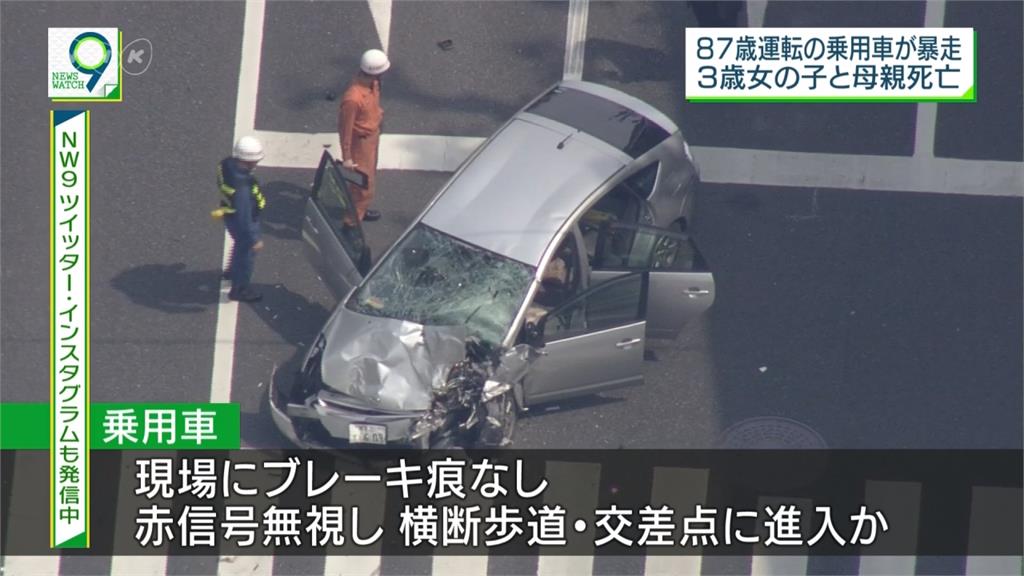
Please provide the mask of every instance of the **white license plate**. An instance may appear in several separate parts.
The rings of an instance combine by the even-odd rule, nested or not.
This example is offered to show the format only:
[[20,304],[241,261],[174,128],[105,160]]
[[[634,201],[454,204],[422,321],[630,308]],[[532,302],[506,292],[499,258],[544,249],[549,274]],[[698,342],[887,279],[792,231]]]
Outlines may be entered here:
[[349,424],[349,439],[350,443],[375,444],[384,445],[387,441],[386,427],[381,425],[363,424]]

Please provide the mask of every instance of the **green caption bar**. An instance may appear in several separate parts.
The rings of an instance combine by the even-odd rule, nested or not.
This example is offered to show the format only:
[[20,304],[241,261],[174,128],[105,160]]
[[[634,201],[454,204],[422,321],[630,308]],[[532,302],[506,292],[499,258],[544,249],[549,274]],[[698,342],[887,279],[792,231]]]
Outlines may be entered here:
[[[240,448],[240,404],[168,403],[153,404],[99,403],[91,405],[90,438],[90,449],[162,450],[231,450]],[[1,403],[0,408],[0,449],[47,449],[49,439],[46,425],[48,421],[48,405],[41,403]]]

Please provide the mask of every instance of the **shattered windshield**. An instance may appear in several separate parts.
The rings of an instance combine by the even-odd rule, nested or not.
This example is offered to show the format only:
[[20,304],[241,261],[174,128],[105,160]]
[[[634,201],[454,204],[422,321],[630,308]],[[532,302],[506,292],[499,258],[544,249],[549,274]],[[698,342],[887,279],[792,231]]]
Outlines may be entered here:
[[530,266],[459,241],[419,223],[385,259],[348,302],[349,309],[363,314],[404,320],[426,325],[465,325],[470,333],[492,343],[499,343],[503,338],[520,306],[534,273]]

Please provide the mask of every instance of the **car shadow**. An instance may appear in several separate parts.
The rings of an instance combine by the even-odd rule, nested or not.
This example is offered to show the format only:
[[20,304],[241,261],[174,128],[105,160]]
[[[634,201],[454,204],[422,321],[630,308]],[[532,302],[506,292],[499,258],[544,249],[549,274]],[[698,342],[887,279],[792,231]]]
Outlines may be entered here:
[[301,295],[290,290],[284,284],[264,284],[254,283],[253,287],[264,295],[262,300],[252,304],[252,309],[263,323],[289,344],[301,350],[311,343],[316,334],[310,330],[311,326],[321,327],[325,324],[330,314],[329,310],[319,303],[313,302]]
[[112,279],[111,283],[114,288],[128,297],[133,303],[172,314],[193,313],[200,313],[219,301],[220,270],[186,270],[186,264],[181,262],[173,264],[146,264],[128,269],[120,273]]

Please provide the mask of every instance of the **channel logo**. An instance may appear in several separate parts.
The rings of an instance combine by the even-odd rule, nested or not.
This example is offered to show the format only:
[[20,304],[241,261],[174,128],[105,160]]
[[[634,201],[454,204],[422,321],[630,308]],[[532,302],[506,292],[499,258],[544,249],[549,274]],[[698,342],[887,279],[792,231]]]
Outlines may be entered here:
[[48,96],[55,101],[99,101],[122,102],[121,35],[118,28],[48,28]]

